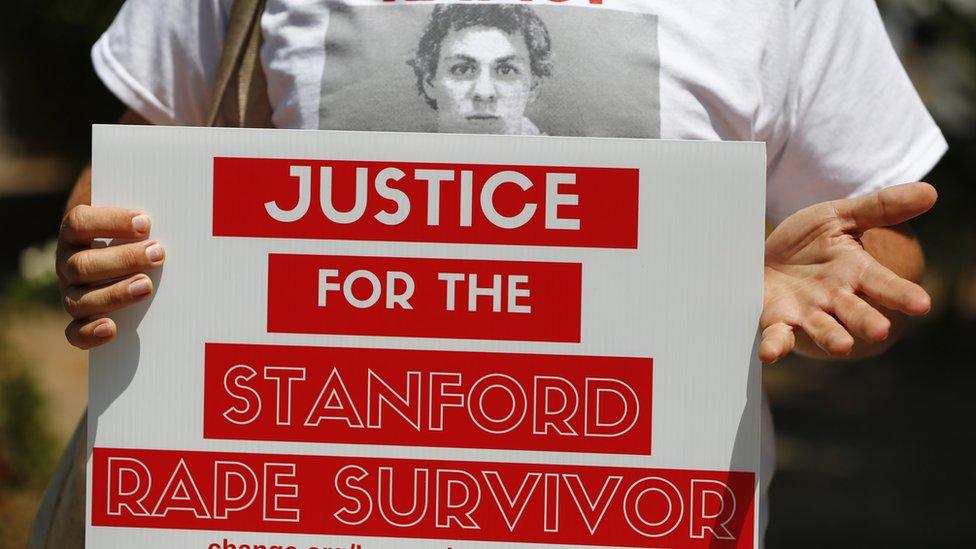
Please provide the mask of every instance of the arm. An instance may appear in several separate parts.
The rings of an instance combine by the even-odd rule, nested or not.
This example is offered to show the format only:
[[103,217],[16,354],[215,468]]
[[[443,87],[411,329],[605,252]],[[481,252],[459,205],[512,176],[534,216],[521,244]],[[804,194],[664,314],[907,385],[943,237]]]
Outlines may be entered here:
[[775,229],[766,241],[765,298],[760,326],[762,333],[759,354],[764,363],[774,362],[793,350],[811,357],[866,356],[880,352],[890,343],[889,335],[898,330],[904,315],[923,315],[930,309],[930,297],[916,282],[922,274],[924,263],[919,245],[902,224],[932,208],[937,196],[934,188],[924,182],[892,187],[864,197],[821,203],[797,212]]
[[91,201],[91,168],[88,164],[79,175],[70,193],[65,211],[67,213],[77,206],[84,205],[90,205]]

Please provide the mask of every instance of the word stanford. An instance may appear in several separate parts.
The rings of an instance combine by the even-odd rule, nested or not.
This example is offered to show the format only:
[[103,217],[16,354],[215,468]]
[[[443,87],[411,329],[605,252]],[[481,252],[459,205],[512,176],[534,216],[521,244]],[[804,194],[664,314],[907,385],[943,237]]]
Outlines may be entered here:
[[205,355],[204,437],[208,438],[507,449],[649,455],[651,451],[652,359],[590,356],[256,345],[207,343]]
[[592,247],[603,248],[637,248],[639,170],[630,168],[461,164],[327,160],[299,160],[215,157],[213,168],[213,236],[262,237]]

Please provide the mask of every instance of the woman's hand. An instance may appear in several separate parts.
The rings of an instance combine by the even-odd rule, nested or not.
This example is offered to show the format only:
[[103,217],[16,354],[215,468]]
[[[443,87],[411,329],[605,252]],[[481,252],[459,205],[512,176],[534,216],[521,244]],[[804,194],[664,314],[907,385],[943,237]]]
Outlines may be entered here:
[[[57,269],[64,308],[75,320],[66,327],[65,334],[71,344],[82,349],[88,349],[111,341],[117,333],[117,327],[113,321],[103,315],[146,299],[153,292],[153,284],[145,272],[162,264],[164,259],[163,247],[149,237],[150,221],[147,216],[136,210],[78,205],[70,209],[62,220],[57,249]],[[92,241],[98,238],[114,238],[137,241],[103,248],[91,248]]]
[[[848,356],[855,349],[856,339],[874,345],[887,339],[892,321],[873,305],[915,316],[928,313],[931,299],[920,286],[897,275],[865,250],[859,237],[869,229],[897,225],[928,211],[935,203],[937,196],[935,189],[927,183],[912,183],[888,188],[868,196],[820,203],[799,211],[780,224],[767,239],[765,247],[764,306],[760,324],[762,332],[759,355],[764,364],[775,362],[796,348],[805,354],[816,354],[817,348],[830,357]],[[803,348],[804,335],[817,346],[810,349]]]

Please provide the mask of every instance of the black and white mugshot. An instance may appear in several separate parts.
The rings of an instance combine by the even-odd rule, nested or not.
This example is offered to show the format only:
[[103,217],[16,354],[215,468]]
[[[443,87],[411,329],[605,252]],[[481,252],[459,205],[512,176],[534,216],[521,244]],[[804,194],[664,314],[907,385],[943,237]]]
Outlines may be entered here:
[[[557,4],[445,2],[444,3],[354,1],[330,3],[328,31],[320,54],[322,71],[316,106],[320,129],[528,135],[659,137],[659,66],[655,15],[611,9],[563,9]],[[316,55],[315,47],[294,54]]]
[[433,10],[419,40],[414,58],[409,61],[415,73],[417,89],[425,101],[436,112],[437,132],[540,135],[538,127],[526,115],[526,109],[537,97],[542,84],[551,74],[551,40],[546,26],[531,8],[517,5],[438,5]]

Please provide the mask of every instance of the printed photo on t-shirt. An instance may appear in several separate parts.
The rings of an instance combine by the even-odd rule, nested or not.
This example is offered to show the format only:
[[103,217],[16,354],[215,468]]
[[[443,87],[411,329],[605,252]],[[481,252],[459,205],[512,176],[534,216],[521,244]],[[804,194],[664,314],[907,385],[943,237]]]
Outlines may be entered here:
[[398,3],[387,5],[336,4],[331,10],[326,39],[319,116],[320,129],[658,138],[660,134],[659,63],[656,15],[556,5],[534,6],[519,4],[460,4],[414,5]]

